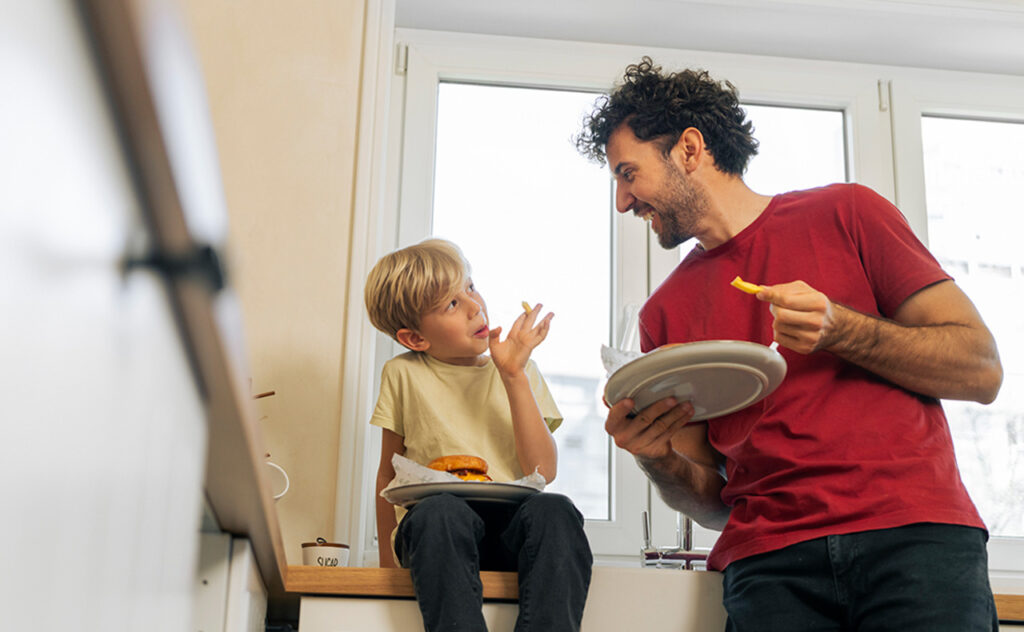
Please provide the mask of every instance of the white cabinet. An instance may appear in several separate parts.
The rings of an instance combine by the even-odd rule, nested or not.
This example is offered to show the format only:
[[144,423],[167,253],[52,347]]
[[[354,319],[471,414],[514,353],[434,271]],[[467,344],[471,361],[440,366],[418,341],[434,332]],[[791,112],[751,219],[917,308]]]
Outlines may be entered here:
[[[670,630],[690,632],[721,632],[725,626],[726,615],[722,604],[721,574],[713,572],[595,566],[581,627],[586,632],[617,632],[625,630]],[[422,619],[414,600],[349,597],[305,596],[301,600],[300,625],[302,632],[400,632],[422,629]],[[512,632],[518,612],[518,604],[485,602],[483,612],[491,632]]]
[[257,566],[249,540],[244,538],[235,538],[225,533],[202,533],[200,543],[199,562],[196,579],[193,623],[190,629],[195,632],[264,632],[268,595]]

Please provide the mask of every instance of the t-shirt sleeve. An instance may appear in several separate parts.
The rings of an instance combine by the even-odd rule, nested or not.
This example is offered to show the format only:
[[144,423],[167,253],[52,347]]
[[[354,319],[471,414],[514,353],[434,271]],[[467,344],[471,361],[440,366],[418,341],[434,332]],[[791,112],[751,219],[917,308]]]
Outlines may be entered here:
[[852,226],[866,274],[873,289],[880,312],[885,316],[891,316],[914,293],[928,286],[951,278],[913,232],[903,214],[887,200],[867,187],[852,186]]
[[640,311],[640,316],[638,324],[640,337],[640,348],[641,352],[646,353],[664,344],[655,336],[656,332],[661,332],[660,319],[660,314],[651,304],[645,304]]
[[550,431],[553,431],[561,425],[563,418],[548,388],[547,384],[533,360],[531,359],[527,363],[526,371],[532,391],[536,400],[542,415]]
[[405,436],[403,421],[403,408],[401,394],[401,381],[398,370],[393,362],[387,362],[382,371],[379,396],[373,413],[370,420],[370,424],[390,430],[401,436]]

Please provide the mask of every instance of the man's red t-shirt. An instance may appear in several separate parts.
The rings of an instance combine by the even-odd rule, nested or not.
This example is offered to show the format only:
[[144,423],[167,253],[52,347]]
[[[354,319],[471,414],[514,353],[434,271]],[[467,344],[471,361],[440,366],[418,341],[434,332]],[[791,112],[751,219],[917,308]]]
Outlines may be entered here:
[[[708,421],[709,442],[726,457],[727,482],[721,499],[732,508],[729,519],[709,558],[709,568],[722,570],[732,561],[822,536],[893,527],[924,521],[985,528],[961,481],[946,418],[938,400],[908,391],[825,351],[803,355],[779,347],[789,367],[783,383],[769,397],[741,411]],[[641,339],[644,352],[668,343],[726,339],[772,343],[772,318],[767,304],[729,286],[735,276],[766,286],[801,280],[837,302],[867,314],[889,318],[913,292],[950,278],[910,230],[902,214],[882,197],[862,185],[840,184],[778,195],[752,224],[726,243],[711,250],[694,249],[649,298],[641,311]]]

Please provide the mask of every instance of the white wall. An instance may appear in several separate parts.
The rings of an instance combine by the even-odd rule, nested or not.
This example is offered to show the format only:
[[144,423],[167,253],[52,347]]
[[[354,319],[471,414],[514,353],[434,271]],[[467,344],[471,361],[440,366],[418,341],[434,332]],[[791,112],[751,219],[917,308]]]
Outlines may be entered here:
[[[243,307],[253,394],[274,390],[276,395],[257,400],[263,433],[272,461],[286,469],[292,485],[277,505],[288,563],[301,564],[301,542],[333,538],[340,420],[343,338],[346,318],[363,318],[363,314],[346,314],[346,300],[351,286],[361,292],[362,280],[348,278],[365,0],[310,0],[297,4],[270,0],[247,2],[180,0],[205,77],[217,142],[230,221],[230,273]],[[273,471],[271,477],[283,490],[283,483]]]

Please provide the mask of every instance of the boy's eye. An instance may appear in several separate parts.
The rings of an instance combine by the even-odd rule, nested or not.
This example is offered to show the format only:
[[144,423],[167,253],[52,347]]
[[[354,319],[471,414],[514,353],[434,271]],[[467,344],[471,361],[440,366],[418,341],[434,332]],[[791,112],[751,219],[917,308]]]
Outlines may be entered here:
[[471,283],[470,283],[467,289],[468,292],[471,293],[476,293],[475,285]]

